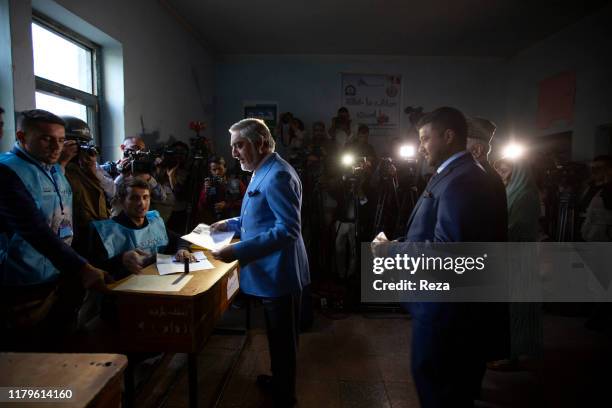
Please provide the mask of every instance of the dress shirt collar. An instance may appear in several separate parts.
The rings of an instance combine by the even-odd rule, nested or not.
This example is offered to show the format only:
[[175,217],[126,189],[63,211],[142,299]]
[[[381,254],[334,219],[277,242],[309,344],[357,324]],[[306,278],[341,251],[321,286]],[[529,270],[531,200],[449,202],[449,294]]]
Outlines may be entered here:
[[449,165],[454,161],[459,158],[465,154],[470,153],[466,150],[464,150],[454,154],[451,156],[446,160],[437,168],[436,173],[439,174]]
[[272,155],[272,153],[267,153],[269,154],[266,154],[257,166],[253,171],[252,174],[252,178],[255,177],[256,172],[262,167],[265,162],[269,160]]

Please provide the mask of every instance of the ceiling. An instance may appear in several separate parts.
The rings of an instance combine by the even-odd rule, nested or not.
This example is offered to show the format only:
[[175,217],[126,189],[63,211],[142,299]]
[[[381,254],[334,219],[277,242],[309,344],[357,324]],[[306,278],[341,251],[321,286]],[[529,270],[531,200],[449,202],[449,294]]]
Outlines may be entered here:
[[604,6],[610,0],[567,0],[426,0],[422,1],[394,0],[250,0],[161,0],[168,6],[188,25],[196,37],[216,54],[335,54],[508,57]]

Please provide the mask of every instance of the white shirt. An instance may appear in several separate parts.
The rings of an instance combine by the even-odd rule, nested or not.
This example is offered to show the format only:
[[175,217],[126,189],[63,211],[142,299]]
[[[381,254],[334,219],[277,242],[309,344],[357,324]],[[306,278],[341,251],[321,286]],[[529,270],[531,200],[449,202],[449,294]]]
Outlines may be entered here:
[[459,152],[452,155],[439,166],[436,171],[438,175],[439,174],[449,165],[454,161],[464,155],[470,153],[466,150],[463,151]]

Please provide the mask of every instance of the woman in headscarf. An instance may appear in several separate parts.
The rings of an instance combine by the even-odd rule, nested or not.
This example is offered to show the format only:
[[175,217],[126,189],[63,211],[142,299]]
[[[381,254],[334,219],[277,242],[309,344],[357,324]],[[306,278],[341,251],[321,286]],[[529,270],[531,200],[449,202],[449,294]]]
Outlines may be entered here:
[[[495,163],[495,168],[500,175],[506,186],[508,213],[508,241],[532,243],[538,241],[538,231],[540,212],[540,200],[538,190],[530,168],[525,159],[517,160],[501,159]],[[519,302],[512,302],[510,306],[510,328],[511,338],[510,359],[489,363],[489,369],[506,370],[519,369],[519,358],[533,359],[540,357],[542,345],[542,330],[541,303]],[[513,288],[519,296],[531,288],[538,272],[532,260],[536,258],[526,259],[517,259],[517,267],[511,277]],[[535,246],[524,249],[536,251]]]

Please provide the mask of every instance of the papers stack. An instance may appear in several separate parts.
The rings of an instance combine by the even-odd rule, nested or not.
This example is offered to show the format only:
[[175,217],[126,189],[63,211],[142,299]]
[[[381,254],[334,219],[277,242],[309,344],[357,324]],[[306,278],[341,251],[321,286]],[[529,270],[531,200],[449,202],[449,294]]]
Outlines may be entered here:
[[191,233],[181,237],[183,239],[199,246],[211,250],[218,250],[229,244],[234,236],[235,232],[212,232],[209,225],[205,224],[199,224]]

